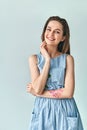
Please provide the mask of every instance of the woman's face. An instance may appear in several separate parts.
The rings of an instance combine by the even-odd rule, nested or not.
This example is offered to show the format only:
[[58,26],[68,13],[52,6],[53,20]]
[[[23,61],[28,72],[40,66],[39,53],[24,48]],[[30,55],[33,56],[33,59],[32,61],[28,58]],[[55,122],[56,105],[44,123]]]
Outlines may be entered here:
[[64,41],[65,37],[63,35],[63,27],[61,23],[57,21],[53,20],[54,21],[50,21],[47,26],[44,34],[44,38],[47,44],[51,45],[56,46],[62,41]]

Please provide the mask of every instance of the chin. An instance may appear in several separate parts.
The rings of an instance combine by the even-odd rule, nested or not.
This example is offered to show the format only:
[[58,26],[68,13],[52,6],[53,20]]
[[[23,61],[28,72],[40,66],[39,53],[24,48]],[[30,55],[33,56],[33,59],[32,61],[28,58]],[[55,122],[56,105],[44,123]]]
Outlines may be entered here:
[[55,45],[53,43],[47,42],[46,41],[47,45]]
[[52,41],[50,41],[46,40],[46,43],[50,45],[56,44]]

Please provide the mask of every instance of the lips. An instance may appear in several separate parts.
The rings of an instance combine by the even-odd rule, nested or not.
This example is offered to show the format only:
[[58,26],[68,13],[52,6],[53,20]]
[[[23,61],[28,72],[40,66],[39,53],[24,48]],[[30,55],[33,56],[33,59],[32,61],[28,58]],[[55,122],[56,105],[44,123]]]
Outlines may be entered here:
[[48,40],[52,41],[56,40],[55,39],[48,37],[47,38]]

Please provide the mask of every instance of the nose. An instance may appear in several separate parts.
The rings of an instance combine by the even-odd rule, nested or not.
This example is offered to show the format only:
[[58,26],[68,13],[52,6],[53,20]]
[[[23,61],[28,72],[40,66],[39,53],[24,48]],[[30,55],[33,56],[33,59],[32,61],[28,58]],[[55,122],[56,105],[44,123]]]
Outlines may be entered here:
[[49,34],[50,38],[52,36],[54,36],[54,32],[52,31],[50,31]]

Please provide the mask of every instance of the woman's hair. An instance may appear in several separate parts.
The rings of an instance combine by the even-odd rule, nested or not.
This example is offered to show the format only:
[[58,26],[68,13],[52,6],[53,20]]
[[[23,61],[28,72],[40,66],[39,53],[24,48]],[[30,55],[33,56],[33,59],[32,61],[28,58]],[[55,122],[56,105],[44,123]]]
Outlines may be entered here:
[[61,18],[58,16],[53,16],[49,17],[44,26],[43,31],[41,37],[42,41],[44,41],[44,36],[47,26],[50,21],[57,21],[61,23],[63,27],[63,36],[65,36],[65,40],[64,41],[59,43],[58,46],[58,51],[64,53],[70,54],[70,42],[69,44],[70,32],[69,27],[67,21],[65,19]]

